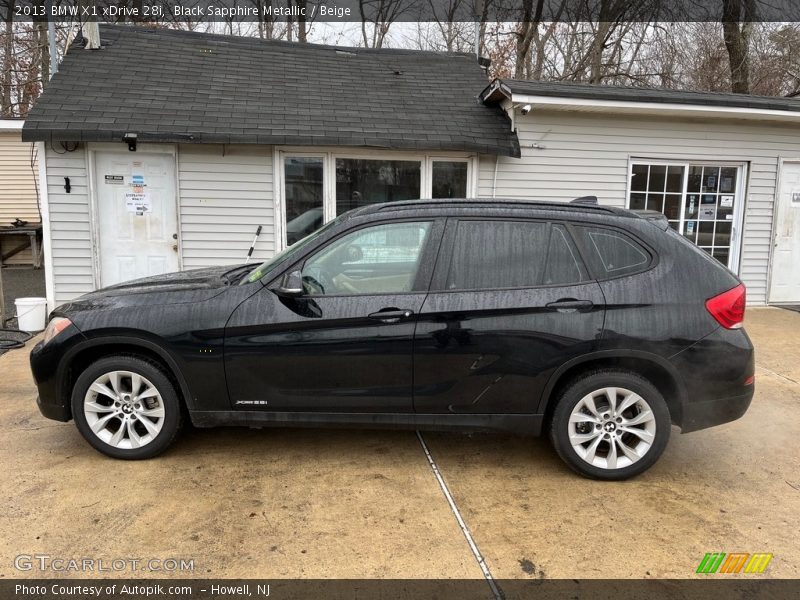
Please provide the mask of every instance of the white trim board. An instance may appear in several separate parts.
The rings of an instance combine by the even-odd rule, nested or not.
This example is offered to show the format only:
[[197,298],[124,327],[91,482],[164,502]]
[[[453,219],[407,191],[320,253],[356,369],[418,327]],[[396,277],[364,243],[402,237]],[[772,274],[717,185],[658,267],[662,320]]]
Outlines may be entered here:
[[531,104],[534,112],[540,107],[558,110],[609,112],[649,115],[672,115],[686,117],[720,118],[768,121],[786,121],[800,124],[800,112],[738,107],[673,103],[606,100],[520,94],[512,94],[511,101],[515,104]]
[[39,169],[39,197],[42,220],[42,239],[45,275],[45,285],[48,313],[55,308],[55,288],[50,214],[49,207],[47,177],[47,159],[45,142],[35,142]]

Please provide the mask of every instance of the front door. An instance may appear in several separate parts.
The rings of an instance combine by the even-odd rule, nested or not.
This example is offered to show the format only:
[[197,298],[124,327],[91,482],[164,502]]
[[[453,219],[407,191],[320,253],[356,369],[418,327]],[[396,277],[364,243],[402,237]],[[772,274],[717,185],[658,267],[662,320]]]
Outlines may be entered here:
[[598,283],[590,278],[564,225],[522,220],[450,220],[437,264],[431,291],[426,299],[418,320],[414,344],[414,407],[418,413],[457,414],[536,413],[542,391],[554,370],[574,357],[590,352],[595,348],[602,332],[604,313],[604,298]]
[[424,301],[442,225],[434,221],[390,223],[365,227],[339,237],[315,252],[301,266],[305,290],[301,297],[286,297],[267,287],[240,305],[231,317],[225,332],[225,369],[233,408],[244,410],[351,412],[410,412],[412,408],[412,346],[416,319]]
[[152,154],[137,152],[97,152],[95,156],[95,180],[100,263],[100,283],[102,287],[142,277],[157,275],[178,270],[178,251],[174,159],[170,154]]
[[776,221],[775,234],[775,243],[773,251],[771,283],[769,301],[777,303],[800,302],[800,162],[783,162],[780,177],[780,189],[776,202],[775,217]]

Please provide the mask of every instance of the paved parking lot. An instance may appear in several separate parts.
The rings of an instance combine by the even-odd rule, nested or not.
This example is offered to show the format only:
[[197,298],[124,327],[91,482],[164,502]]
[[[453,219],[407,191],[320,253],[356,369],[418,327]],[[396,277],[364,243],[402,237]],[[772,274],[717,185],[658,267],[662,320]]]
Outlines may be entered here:
[[[0,526],[0,577],[57,576],[62,573],[15,570],[14,556],[40,553],[55,557],[194,559],[194,572],[182,575],[205,577],[324,578],[478,578],[485,576],[417,437],[414,432],[242,429],[190,430],[161,458],[140,463],[106,459],[83,442],[73,425],[42,419],[34,405],[35,392],[27,365],[27,349],[0,356],[0,463],[2,467]],[[505,435],[422,434],[461,517],[494,578],[545,578],[690,577],[705,552],[771,552],[775,555],[764,576],[800,578],[800,451],[800,313],[774,309],[749,309],[746,326],[757,348],[757,395],[749,412],[739,421],[707,431],[674,436],[659,464],[637,480],[605,484],[579,478],[563,465],[545,441]],[[165,577],[165,572],[136,572],[136,576]],[[130,570],[105,575],[131,576]]]

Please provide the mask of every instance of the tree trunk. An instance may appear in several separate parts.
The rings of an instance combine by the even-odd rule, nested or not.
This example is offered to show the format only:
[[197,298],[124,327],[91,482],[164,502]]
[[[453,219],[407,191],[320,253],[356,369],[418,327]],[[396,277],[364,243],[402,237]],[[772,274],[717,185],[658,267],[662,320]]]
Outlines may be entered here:
[[39,58],[41,78],[41,90],[45,87],[50,77],[49,46],[47,22],[41,21],[36,23],[37,41],[37,45],[39,54]]
[[298,42],[303,43],[307,43],[307,35],[308,31],[306,15],[305,16],[306,4],[306,0],[294,0],[299,10],[298,12],[297,23],[298,28],[297,37]]
[[519,31],[517,35],[515,68],[514,77],[518,79],[524,78],[529,59],[531,47],[534,36],[538,29],[542,16],[544,0],[537,0],[536,5],[535,14],[533,8],[533,0],[523,0],[523,19],[519,26]]
[[750,93],[750,37],[755,8],[753,0],[723,0],[723,30],[724,40],[729,59],[731,83],[731,91],[737,93]]
[[4,26],[4,35],[3,54],[2,73],[0,73],[0,116],[7,117],[13,117],[11,101],[12,72],[13,60],[13,28],[14,0],[10,0],[7,4],[8,11],[6,15]]
[[607,21],[602,21],[598,23],[596,34],[592,42],[590,66],[589,83],[597,84],[602,83],[604,74],[603,69],[603,57],[606,41],[611,27],[611,23]]

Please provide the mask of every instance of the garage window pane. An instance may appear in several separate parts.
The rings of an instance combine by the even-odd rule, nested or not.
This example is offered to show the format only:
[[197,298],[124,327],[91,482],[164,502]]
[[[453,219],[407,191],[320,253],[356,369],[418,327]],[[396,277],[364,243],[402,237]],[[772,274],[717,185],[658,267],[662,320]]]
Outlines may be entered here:
[[648,173],[648,165],[644,164],[635,164],[632,166],[631,191],[642,192],[647,191]]

